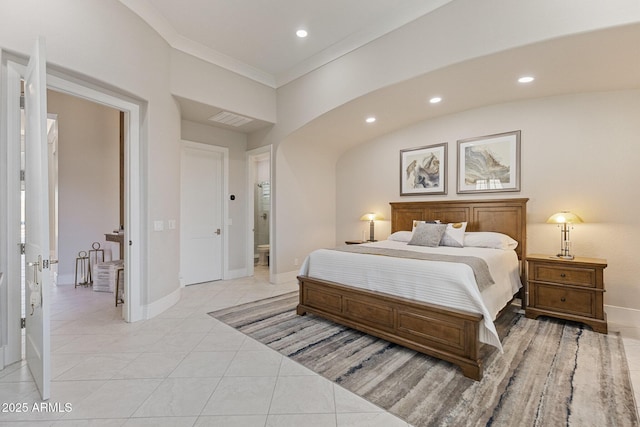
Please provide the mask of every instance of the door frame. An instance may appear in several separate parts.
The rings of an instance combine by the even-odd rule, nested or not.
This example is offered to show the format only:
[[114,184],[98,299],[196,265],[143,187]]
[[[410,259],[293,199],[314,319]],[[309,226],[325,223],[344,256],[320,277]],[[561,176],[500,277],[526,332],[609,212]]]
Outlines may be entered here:
[[[230,277],[228,260],[229,248],[229,238],[228,240],[230,222],[229,217],[229,148],[221,146],[186,140],[180,140],[180,152],[181,158],[185,148],[221,153],[222,157],[222,192],[220,201],[222,205],[222,232],[221,236],[222,240],[221,263],[222,280],[226,280]],[[184,281],[180,272],[180,288],[185,287]],[[182,267],[182,261],[180,261],[180,270]],[[179,223],[182,224],[182,217]],[[180,236],[180,245],[182,241]],[[179,255],[182,256],[182,250]],[[182,211],[182,206],[179,207]]]
[[275,247],[275,240],[273,232],[273,206],[274,202],[273,191],[273,155],[272,144],[246,151],[247,179],[247,245],[246,259],[247,267],[247,276],[254,276],[254,231],[255,227],[254,214],[255,205],[254,196],[254,187],[256,176],[255,164],[258,159],[268,155],[269,161],[269,176],[271,192],[270,204],[269,227],[270,256],[269,269],[269,282],[274,283],[273,271]]
[[[128,296],[123,307],[123,317],[126,322],[134,322],[146,318],[146,310],[141,298],[146,270],[143,259],[147,244],[146,225],[143,220],[146,207],[143,184],[145,171],[142,151],[141,122],[144,103],[133,100],[96,87],[89,83],[53,70],[47,65],[47,88],[125,112],[125,219],[127,226],[125,230],[125,242],[130,242],[124,248],[125,272],[125,291]],[[10,285],[20,278],[20,257],[19,253],[20,235],[14,224],[20,224],[20,145],[5,143],[0,151],[0,162],[7,172],[0,182],[0,195],[6,208],[6,222],[0,225],[0,235],[5,234],[8,239],[2,249],[6,254],[5,284],[8,304],[0,304],[0,314],[6,321],[6,329],[0,331],[0,356],[5,355],[0,362],[0,369],[21,359],[20,288]],[[7,71],[2,76],[0,94],[5,93],[0,101],[0,117],[7,118],[5,127],[1,129],[0,142],[20,140],[19,91],[14,83],[24,75],[26,68],[26,58],[10,55],[5,51],[0,51],[1,66]]]

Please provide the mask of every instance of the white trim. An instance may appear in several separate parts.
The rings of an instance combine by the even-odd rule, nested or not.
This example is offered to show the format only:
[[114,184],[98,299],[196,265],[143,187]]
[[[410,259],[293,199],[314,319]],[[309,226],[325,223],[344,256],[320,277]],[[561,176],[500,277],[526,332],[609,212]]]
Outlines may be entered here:
[[145,318],[142,301],[144,278],[146,277],[142,254],[146,251],[146,224],[142,221],[144,208],[142,182],[144,171],[141,154],[140,121],[140,105],[122,98],[92,88],[81,83],[77,83],[66,77],[48,74],[47,79],[48,88],[77,97],[114,108],[125,112],[125,201],[125,242],[132,242],[132,245],[124,244],[125,280],[125,294],[129,296],[125,301],[123,309],[124,320],[128,322],[134,322]]
[[171,293],[145,306],[143,310],[145,313],[145,319],[149,319],[154,317],[160,314],[174,305],[180,300],[181,296],[182,288],[179,288]]
[[[222,154],[223,160],[223,168],[222,177],[223,177],[221,201],[223,209],[222,216],[223,227],[222,236],[222,252],[221,256],[222,274],[222,279],[227,280],[231,274],[229,268],[229,241],[228,237],[229,233],[229,205],[228,201],[229,197],[229,148],[215,145],[185,140],[181,140],[181,155],[183,148],[190,148],[200,150],[214,151]],[[180,287],[185,287],[181,277],[180,282]]]
[[[109,93],[90,87],[89,83],[76,81],[68,76],[47,71],[47,88],[117,109],[125,112],[125,152],[125,213],[126,217],[125,242],[134,242],[131,246],[125,245],[124,255],[125,265],[132,266],[125,269],[125,292],[128,296],[123,307],[123,317],[126,322],[133,322],[144,319],[142,300],[144,280],[146,276],[143,254],[146,250],[146,225],[142,220],[145,207],[142,195],[142,187],[144,172],[141,153],[141,145],[140,104]],[[25,65],[8,60],[7,65],[10,80],[15,72],[19,76],[24,75]],[[15,168],[15,163],[8,160],[16,156],[7,155],[7,168]],[[10,114],[15,105],[8,105],[4,114]],[[11,201],[8,207],[8,217],[15,207]],[[9,310],[9,322],[16,315]],[[7,137],[15,131],[8,127]],[[9,264],[7,271],[10,275],[14,275]],[[10,235],[7,242],[10,246],[13,241]],[[7,97],[7,103],[13,102],[12,97]],[[7,188],[13,188],[11,182],[7,182]],[[8,225],[13,219],[7,217]],[[18,175],[8,171],[9,175]],[[7,116],[12,124],[11,116]],[[8,323],[9,328],[14,326]]]
[[20,239],[20,227],[15,226],[20,223],[21,204],[20,199],[20,144],[9,144],[8,141],[20,141],[20,110],[19,106],[20,90],[20,80],[26,69],[24,65],[7,59],[6,66],[6,79],[3,83],[5,89],[2,102],[2,118],[7,118],[4,130],[6,133],[0,137],[0,146],[6,156],[0,168],[6,168],[5,185],[1,191],[5,192],[6,202],[6,217],[2,227],[6,235],[6,256],[0,263],[6,262],[5,279],[6,303],[0,302],[1,315],[6,323],[6,329],[0,331],[6,338],[4,356],[4,364],[8,365],[22,359],[22,334],[20,322],[22,305],[21,300],[21,287],[9,284],[20,283],[21,274],[19,249]]
[[629,308],[616,306],[606,305],[604,306],[607,317],[607,322],[610,324],[614,324],[624,326],[629,326],[633,327],[638,328],[640,327],[640,310]]

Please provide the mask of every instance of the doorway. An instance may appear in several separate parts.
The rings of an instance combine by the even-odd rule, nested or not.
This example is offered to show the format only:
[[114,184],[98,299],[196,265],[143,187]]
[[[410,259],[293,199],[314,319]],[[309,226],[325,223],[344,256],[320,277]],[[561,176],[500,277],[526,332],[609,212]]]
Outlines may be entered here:
[[247,257],[248,275],[263,277],[271,282],[272,248],[272,185],[271,162],[271,145],[247,151],[248,179],[248,221],[249,227],[247,248],[248,252]]
[[[85,99],[49,90],[47,97],[49,114],[55,113],[58,131],[54,146],[50,130],[49,147],[50,227],[51,259],[58,259],[57,274],[54,285],[66,286],[92,282],[95,286],[80,286],[91,291],[106,291],[114,287],[107,274],[115,265],[123,256],[117,242],[107,241],[105,236],[119,233],[119,229],[124,225],[120,216],[120,208],[124,199],[120,189],[120,171],[122,167],[120,152],[120,111]],[[86,253],[92,275],[81,280],[77,277],[76,268],[81,253]],[[98,262],[108,263],[98,267]],[[56,247],[57,257],[52,253]]]
[[[142,214],[145,208],[141,185],[145,170],[141,158],[141,110],[145,104],[109,93],[90,84],[58,72],[54,74],[47,74],[46,86],[50,89],[105,105],[124,112],[124,152],[125,190],[124,203],[125,223],[130,225],[123,236],[126,243],[124,252],[125,263],[131,267],[125,270],[125,292],[128,296],[123,307],[123,316],[125,321],[132,322],[143,319],[145,315],[141,301],[144,264],[141,257],[147,240],[143,238],[145,229]],[[3,208],[7,213],[1,228],[6,240],[3,244],[4,251],[7,256],[5,262],[4,283],[13,283],[17,286],[6,286],[7,301],[0,304],[2,318],[6,319],[6,344],[2,349],[4,353],[3,362],[0,366],[13,363],[22,358],[21,301],[21,294],[19,286],[21,273],[19,252],[14,249],[20,247],[20,193],[12,189],[20,189],[20,146],[14,142],[20,141],[20,81],[26,70],[26,59],[2,53],[3,64],[7,69],[7,78],[4,82],[3,109],[6,115],[6,143],[1,151],[3,167],[7,172],[2,191],[6,191],[6,197],[3,201]],[[49,341],[48,332],[45,340]]]

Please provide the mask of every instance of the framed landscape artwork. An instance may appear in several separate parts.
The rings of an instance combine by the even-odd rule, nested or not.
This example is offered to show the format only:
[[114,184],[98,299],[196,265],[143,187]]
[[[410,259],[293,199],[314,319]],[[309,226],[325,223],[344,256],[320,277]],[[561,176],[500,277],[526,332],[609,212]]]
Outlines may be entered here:
[[409,149],[400,150],[400,196],[417,195],[441,195],[447,193],[446,180],[447,148],[447,143],[443,143],[433,145]]
[[458,164],[457,193],[475,193],[520,191],[520,142],[521,130],[510,132],[461,140],[458,141],[457,165]]

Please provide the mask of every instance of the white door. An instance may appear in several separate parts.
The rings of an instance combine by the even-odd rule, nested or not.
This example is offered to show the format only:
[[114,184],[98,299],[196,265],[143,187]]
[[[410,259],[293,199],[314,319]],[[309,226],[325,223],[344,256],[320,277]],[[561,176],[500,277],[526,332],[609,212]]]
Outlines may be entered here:
[[222,279],[222,268],[223,195],[223,168],[224,152],[215,147],[202,144],[183,142],[181,153],[181,225],[180,270],[183,285],[188,285]]
[[49,288],[50,282],[49,263],[50,265],[48,179],[47,114],[46,87],[46,60],[44,39],[39,38],[29,62],[25,77],[25,214],[26,306],[26,340],[25,347],[27,363],[43,400],[50,398],[50,381],[51,373],[50,350]]

